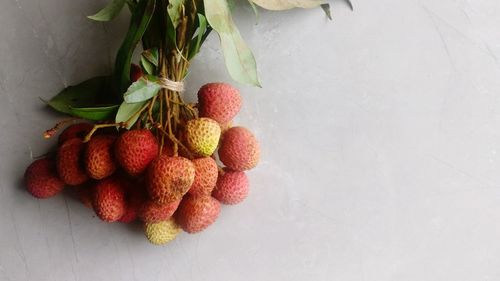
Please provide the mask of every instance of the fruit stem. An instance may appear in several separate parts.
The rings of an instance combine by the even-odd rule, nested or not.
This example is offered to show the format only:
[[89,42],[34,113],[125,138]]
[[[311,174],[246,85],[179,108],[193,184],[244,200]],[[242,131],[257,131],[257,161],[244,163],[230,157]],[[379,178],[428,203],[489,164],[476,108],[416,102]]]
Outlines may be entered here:
[[94,125],[93,129],[88,133],[84,139],[84,143],[89,142],[91,138],[95,133],[97,130],[105,128],[116,127],[121,127],[119,128],[125,127],[125,124],[127,123],[122,122],[121,123],[103,124],[98,124]]

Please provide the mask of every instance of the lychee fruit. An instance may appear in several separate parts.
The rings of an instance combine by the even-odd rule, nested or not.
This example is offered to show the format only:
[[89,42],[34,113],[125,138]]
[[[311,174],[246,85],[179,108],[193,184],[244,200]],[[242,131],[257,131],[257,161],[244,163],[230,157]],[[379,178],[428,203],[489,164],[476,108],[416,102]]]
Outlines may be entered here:
[[80,138],[74,138],[65,142],[59,149],[57,153],[57,158],[56,163],[59,176],[62,181],[69,185],[79,185],[85,183],[89,178],[85,171],[83,163],[83,154],[85,149],[85,145]]
[[218,167],[216,162],[213,158],[209,157],[199,158],[192,161],[195,167],[195,179],[191,187],[188,192],[193,195],[210,195],[217,182],[218,174]]
[[248,178],[244,172],[225,169],[218,177],[217,184],[212,194],[213,197],[223,204],[233,205],[242,202],[247,196],[249,192],[249,182]]
[[138,215],[141,220],[146,223],[156,223],[167,220],[172,216],[179,206],[180,200],[178,200],[171,203],[161,204],[157,204],[156,202],[152,201],[145,202],[140,209]]
[[132,64],[131,67],[130,74],[130,78],[132,82],[136,82],[137,81],[143,76],[143,72],[141,67],[140,66],[136,64]]
[[28,192],[37,198],[48,198],[54,196],[63,190],[64,186],[64,182],[60,180],[57,174],[56,169],[55,161],[49,158],[45,158],[34,161],[26,170],[24,176],[24,177]]
[[93,137],[87,144],[84,156],[84,161],[86,168],[87,173],[91,178],[99,180],[111,176],[115,171],[117,167],[114,158],[113,145],[117,138],[115,135],[99,135]]
[[128,131],[121,135],[115,143],[115,156],[117,161],[126,172],[133,176],[137,176],[144,172],[150,163],[157,157],[159,148],[155,137],[150,130],[144,129],[139,130],[134,130]]
[[94,210],[100,219],[107,222],[114,222],[120,220],[124,215],[127,209],[126,203],[126,199],[125,190],[123,182],[119,179],[115,177],[111,177],[101,181],[94,187],[94,191],[93,206]]
[[144,232],[147,238],[152,244],[157,245],[162,245],[166,244],[171,241],[174,240],[181,231],[181,229],[178,225],[172,218],[168,220],[156,223],[144,223]]
[[181,157],[171,157],[163,155],[152,162],[147,173],[147,185],[149,194],[152,200],[159,204],[171,203],[180,199],[186,194],[194,181],[195,173],[195,168],[193,163],[188,159]]
[[94,125],[89,123],[77,123],[79,124],[75,124],[71,125],[64,130],[59,136],[58,141],[59,145],[61,145],[68,140],[75,138],[79,138],[79,139],[83,140],[89,132],[93,129]]
[[219,157],[222,163],[233,170],[242,171],[248,170],[254,168],[258,163],[260,156],[260,150],[258,142],[252,133],[248,129],[241,127],[233,127],[224,133],[218,153],[219,153]]
[[122,182],[126,182],[124,184],[126,192],[126,209],[125,213],[119,220],[119,222],[126,223],[131,223],[135,221],[138,217],[140,208],[145,202],[147,197],[145,193],[141,188],[137,188],[136,184],[129,183],[122,179]]
[[219,215],[221,207],[219,201],[210,196],[196,196],[188,195],[183,198],[175,215],[176,220],[183,230],[189,233],[196,233],[202,231],[215,222],[215,221]]
[[218,145],[221,134],[221,128],[217,122],[209,118],[200,118],[198,119],[193,119],[187,122],[185,132],[185,138],[188,148],[195,154],[204,157],[212,155],[215,151]]
[[220,124],[224,124],[232,120],[240,110],[242,105],[242,99],[237,89],[230,85],[225,83],[210,83],[205,85],[199,90],[198,94],[200,117],[207,117],[216,121]]

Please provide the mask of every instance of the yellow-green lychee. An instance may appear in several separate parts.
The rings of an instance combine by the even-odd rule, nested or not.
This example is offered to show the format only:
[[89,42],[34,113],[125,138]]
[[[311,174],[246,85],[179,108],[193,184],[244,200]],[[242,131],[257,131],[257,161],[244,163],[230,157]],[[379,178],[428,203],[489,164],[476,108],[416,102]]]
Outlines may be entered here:
[[147,238],[152,244],[157,245],[162,245],[166,244],[171,241],[174,240],[181,231],[181,229],[174,220],[175,219],[171,219],[157,223],[144,223],[144,232]]
[[214,153],[217,148],[220,139],[221,133],[221,129],[219,125],[215,120],[208,118],[197,118],[199,119],[194,119],[187,122],[185,134],[186,143],[189,149],[195,154],[199,156],[204,157],[210,156]]

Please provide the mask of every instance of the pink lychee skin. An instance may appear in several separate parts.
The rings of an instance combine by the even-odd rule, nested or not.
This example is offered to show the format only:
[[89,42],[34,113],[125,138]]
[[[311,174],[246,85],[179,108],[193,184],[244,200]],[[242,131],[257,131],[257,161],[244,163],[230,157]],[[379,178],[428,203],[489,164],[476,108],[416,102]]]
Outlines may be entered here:
[[220,174],[217,183],[216,187],[211,195],[223,204],[230,205],[237,204],[241,202],[248,196],[249,190],[249,182],[248,178],[244,172],[228,170],[227,169]]
[[27,169],[25,173],[24,177],[28,191],[35,197],[38,198],[43,199],[55,196],[57,194],[63,190],[64,186],[64,182],[60,180],[57,174],[56,169],[55,161],[49,158],[45,158],[34,161]]
[[140,209],[138,215],[141,220],[146,223],[157,223],[168,220],[174,213],[177,209],[181,201],[182,200],[178,200],[171,203],[163,204],[157,204],[156,202],[152,201],[145,202]]
[[216,161],[210,157],[206,157],[193,160],[192,161],[195,167],[195,180],[188,192],[189,194],[196,195],[209,195],[215,187],[217,182],[218,174],[218,167]]
[[141,130],[132,130],[126,132],[119,137],[115,144],[115,158],[124,170],[129,174],[133,176],[137,176],[144,172],[150,163],[157,157],[159,149],[158,143],[155,137],[150,130],[143,129]]
[[237,89],[230,85],[225,83],[210,83],[205,85],[199,90],[198,94],[200,117],[207,117],[216,121],[220,124],[224,124],[229,122],[237,115],[241,108],[242,104],[242,99]]
[[61,146],[59,148],[57,155],[57,162],[56,160],[58,174],[61,180],[67,184],[73,186],[82,184],[86,182],[89,178],[84,168],[83,163],[83,154],[85,149],[85,145],[80,138],[74,138],[67,141]]
[[241,127],[233,127],[225,132],[222,138],[221,144],[218,152],[221,162],[232,170],[241,171],[249,170],[255,167],[258,163],[260,156],[260,150],[258,142],[252,133],[248,129]]
[[176,222],[180,225],[182,229],[188,233],[197,233],[202,231],[215,222],[220,213],[221,207],[219,201],[210,196],[198,196],[186,195],[181,202],[179,208],[175,214]]

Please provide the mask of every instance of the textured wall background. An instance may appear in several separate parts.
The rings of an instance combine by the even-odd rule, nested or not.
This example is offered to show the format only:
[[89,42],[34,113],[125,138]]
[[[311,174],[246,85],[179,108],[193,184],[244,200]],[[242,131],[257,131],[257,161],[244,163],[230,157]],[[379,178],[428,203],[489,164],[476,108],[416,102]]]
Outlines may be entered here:
[[[304,280],[383,281],[500,280],[500,2],[493,0],[356,0],[354,14],[340,1],[333,2],[335,22],[327,23],[320,10],[294,11],[278,14],[262,12],[258,26],[249,8],[240,9],[237,14],[242,33],[255,51],[264,89],[241,87],[246,103],[238,123],[252,128],[262,142],[263,158],[260,167],[250,173],[252,186],[251,197],[238,207],[225,207],[218,222],[202,235],[183,235],[167,247],[151,247],[137,228],[119,224],[106,225],[76,201],[63,196],[44,201],[34,200],[23,190],[20,179],[32,156],[44,153],[51,145],[39,135],[61,118],[45,108],[37,97],[48,98],[62,88],[94,75],[108,73],[127,20],[127,14],[109,25],[90,22],[85,17],[98,9],[106,1],[84,0],[4,0],[0,7],[0,280]],[[208,81],[228,81],[216,38],[212,37],[193,67],[189,80],[190,93]]]

